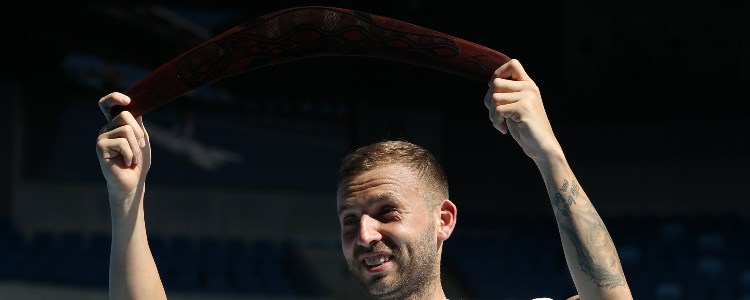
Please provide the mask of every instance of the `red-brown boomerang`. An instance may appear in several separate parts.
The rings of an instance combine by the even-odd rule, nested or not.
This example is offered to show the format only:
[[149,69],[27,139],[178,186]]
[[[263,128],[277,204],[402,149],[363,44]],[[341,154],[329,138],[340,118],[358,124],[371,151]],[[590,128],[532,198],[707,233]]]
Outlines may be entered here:
[[247,71],[271,65],[305,58],[323,56],[362,56],[386,59],[426,67],[455,74],[475,80],[488,81],[494,70],[511,59],[504,54],[481,45],[405,22],[349,9],[315,6],[306,6],[285,9],[261,16],[231,29],[182,54],[153,71],[125,92],[132,100],[130,105],[114,107],[111,112],[112,117],[123,110],[128,110],[135,116],[139,116],[162,105],[195,88]]

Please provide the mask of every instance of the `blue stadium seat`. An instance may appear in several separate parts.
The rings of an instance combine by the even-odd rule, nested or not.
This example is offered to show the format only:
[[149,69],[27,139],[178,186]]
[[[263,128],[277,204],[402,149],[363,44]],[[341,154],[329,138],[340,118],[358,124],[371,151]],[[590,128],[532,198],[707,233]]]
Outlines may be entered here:
[[205,285],[206,289],[215,292],[225,292],[230,290],[232,286],[231,285],[229,277],[230,273],[228,265],[223,261],[207,261],[204,267],[205,281]]
[[747,268],[745,269],[739,273],[738,279],[739,286],[743,293],[750,295],[750,266],[744,266]]
[[185,260],[179,260],[174,263],[173,271],[169,275],[169,288],[172,289],[188,291],[196,290],[201,287],[200,276],[200,271],[198,265],[195,261]]
[[654,300],[679,300],[684,299],[684,293],[682,285],[678,282],[671,281],[669,282],[663,282],[657,285],[656,285],[654,293]]

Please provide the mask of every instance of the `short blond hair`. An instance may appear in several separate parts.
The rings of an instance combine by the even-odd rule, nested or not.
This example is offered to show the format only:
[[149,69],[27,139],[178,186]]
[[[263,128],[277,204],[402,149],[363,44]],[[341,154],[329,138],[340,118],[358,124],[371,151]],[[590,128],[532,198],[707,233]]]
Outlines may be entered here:
[[435,157],[426,149],[413,143],[403,140],[385,140],[361,147],[352,152],[344,157],[340,167],[337,186],[340,188],[343,181],[367,171],[388,165],[399,164],[408,167],[417,173],[420,181],[428,191],[424,197],[428,204],[437,205],[444,199],[448,199],[449,193],[447,177],[442,167]]

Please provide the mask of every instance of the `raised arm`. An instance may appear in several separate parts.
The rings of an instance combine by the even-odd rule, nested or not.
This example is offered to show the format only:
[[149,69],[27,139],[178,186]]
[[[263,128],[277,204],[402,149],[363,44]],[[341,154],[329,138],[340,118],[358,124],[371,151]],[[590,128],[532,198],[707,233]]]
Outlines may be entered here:
[[120,93],[112,93],[99,100],[99,105],[109,122],[102,128],[97,139],[96,148],[102,172],[107,182],[112,222],[112,240],[110,256],[109,281],[109,299],[166,299],[166,295],[148,244],[144,216],[143,203],[146,177],[151,162],[149,137],[142,122],[141,117],[135,118],[128,112],[124,111],[113,118],[109,115],[111,107],[118,105],[127,105],[131,99]]
[[566,159],[562,149],[555,136],[546,114],[538,86],[526,73],[520,63],[515,59],[497,68],[489,84],[489,88],[484,102],[489,111],[489,116],[495,128],[504,134],[510,133],[523,150],[536,164],[544,180],[556,218],[567,264],[581,299],[633,299],[628,285],[614,244],[602,220],[574,174]]

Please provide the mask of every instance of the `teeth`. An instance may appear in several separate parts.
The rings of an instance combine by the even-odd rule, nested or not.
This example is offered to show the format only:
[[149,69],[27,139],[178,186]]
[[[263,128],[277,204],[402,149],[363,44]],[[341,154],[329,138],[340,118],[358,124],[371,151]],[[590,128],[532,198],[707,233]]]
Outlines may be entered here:
[[385,256],[374,256],[376,257],[371,257],[364,259],[365,264],[368,266],[376,266],[381,264],[390,260],[390,258]]

